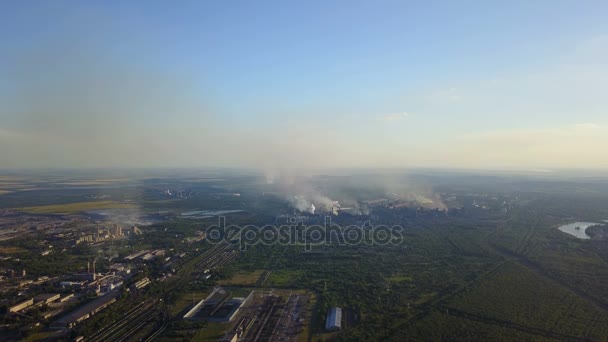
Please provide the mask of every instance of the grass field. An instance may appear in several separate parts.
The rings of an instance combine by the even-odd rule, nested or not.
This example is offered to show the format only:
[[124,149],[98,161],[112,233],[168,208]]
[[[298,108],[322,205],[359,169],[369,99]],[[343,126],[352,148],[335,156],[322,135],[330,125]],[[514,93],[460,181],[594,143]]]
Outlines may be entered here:
[[251,272],[240,271],[236,273],[233,277],[225,281],[224,281],[222,285],[231,286],[242,286],[244,285],[251,286],[255,285],[257,281],[263,272],[263,270],[256,270]]
[[199,331],[194,337],[191,341],[216,341],[223,337],[227,328],[228,327],[226,323],[208,323],[207,326],[199,330]]
[[16,208],[18,210],[29,213],[36,214],[48,214],[52,213],[59,214],[67,214],[85,211],[105,209],[131,209],[139,207],[135,204],[129,203],[123,203],[112,201],[95,201],[93,202],[80,202],[67,204],[39,206],[34,207]]
[[25,253],[29,252],[25,249],[18,247],[0,247],[0,254],[4,254],[9,255],[21,253]]
[[53,331],[38,331],[24,338],[22,341],[28,341],[26,342],[33,341],[40,341],[48,339],[52,336],[55,335],[56,337],[57,333]]
[[269,278],[267,284],[274,286],[291,286],[297,283],[298,280],[301,276],[303,272],[300,270],[277,270],[272,273]]
[[390,277],[386,279],[389,281],[398,283],[401,282],[409,282],[413,280],[413,278],[409,276],[393,276],[395,277]]

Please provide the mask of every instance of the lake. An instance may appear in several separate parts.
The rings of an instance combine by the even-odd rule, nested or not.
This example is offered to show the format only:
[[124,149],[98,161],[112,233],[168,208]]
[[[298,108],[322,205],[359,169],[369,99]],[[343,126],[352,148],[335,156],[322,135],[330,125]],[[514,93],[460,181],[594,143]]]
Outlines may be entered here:
[[[586,230],[588,227],[598,225],[598,223],[588,222],[576,222],[564,225],[557,228],[561,231],[569,234],[581,239],[590,239],[590,236],[586,235]],[[578,227],[581,229],[576,229]]]
[[198,219],[207,218],[234,213],[242,212],[244,210],[193,210],[195,211],[190,211],[181,213],[181,216],[188,218],[196,218]]

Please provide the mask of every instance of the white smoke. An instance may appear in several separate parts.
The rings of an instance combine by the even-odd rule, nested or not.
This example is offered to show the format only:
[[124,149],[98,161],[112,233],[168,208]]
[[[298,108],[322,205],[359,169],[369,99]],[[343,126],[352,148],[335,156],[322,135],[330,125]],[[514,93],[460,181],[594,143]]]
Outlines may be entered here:
[[301,212],[307,212],[314,215],[318,207],[324,211],[332,211],[335,206],[336,201],[334,201],[327,197],[319,194],[311,193],[301,193],[303,194],[293,195],[288,197],[287,199],[291,206],[295,209]]
[[291,207],[303,213],[317,214],[324,213],[336,215],[341,212],[359,215],[370,215],[370,202],[381,201],[390,202],[392,206],[423,206],[429,208],[437,208],[442,210],[446,208],[440,196],[434,192],[432,186],[424,181],[411,179],[403,174],[372,174],[328,176],[311,173],[307,174],[301,171],[289,170],[274,170],[265,172],[266,185],[274,188],[274,192],[287,201]]

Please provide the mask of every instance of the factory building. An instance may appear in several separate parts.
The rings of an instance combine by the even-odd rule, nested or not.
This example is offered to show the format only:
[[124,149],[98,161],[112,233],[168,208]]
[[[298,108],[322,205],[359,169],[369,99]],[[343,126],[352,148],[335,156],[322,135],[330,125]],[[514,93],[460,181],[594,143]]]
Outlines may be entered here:
[[76,288],[80,288],[84,287],[87,282],[88,281],[82,280],[78,281],[61,281],[60,283],[60,287],[63,288],[68,288],[72,287]]
[[127,264],[119,263],[115,263],[109,266],[110,271],[114,272],[115,275],[126,276],[130,274],[131,273],[131,269],[129,265]]
[[341,328],[342,313],[342,309],[339,307],[334,307],[329,310],[326,321],[326,330],[340,330]]
[[123,230],[121,225],[115,224],[110,229],[110,234],[111,234],[115,237],[122,237],[123,235]]
[[60,298],[60,294],[41,294],[33,298],[36,303],[41,303],[48,304],[59,299]]
[[52,323],[49,328],[57,330],[69,329],[75,326],[79,323],[87,319],[105,308],[115,302],[120,293],[119,291],[113,291],[113,292],[105,296],[100,297],[86,304],[64,316]]
[[64,303],[74,298],[74,294],[72,293],[73,294],[68,294],[65,296],[60,298],[59,301],[60,303]]
[[13,313],[18,312],[31,306],[34,304],[34,299],[32,298],[28,300],[27,300],[10,307],[9,310],[10,313]]

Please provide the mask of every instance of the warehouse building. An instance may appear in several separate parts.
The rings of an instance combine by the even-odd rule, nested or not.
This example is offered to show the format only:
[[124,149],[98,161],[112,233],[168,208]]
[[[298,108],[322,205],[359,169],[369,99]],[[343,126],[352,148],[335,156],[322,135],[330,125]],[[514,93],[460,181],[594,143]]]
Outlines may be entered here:
[[41,294],[35,297],[34,298],[34,302],[37,303],[44,304],[48,304],[59,299],[60,298],[60,294]]
[[34,299],[32,298],[28,300],[27,300],[10,307],[9,310],[10,313],[13,313],[18,312],[33,305],[34,303]]
[[115,302],[120,293],[119,291],[115,290],[113,292],[98,298],[86,304],[64,316],[51,324],[49,328],[58,330],[69,329],[75,326],[79,323],[87,319],[110,305]]
[[326,321],[326,330],[340,330],[341,328],[342,314],[342,309],[339,307],[334,307],[329,310]]

